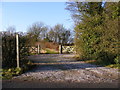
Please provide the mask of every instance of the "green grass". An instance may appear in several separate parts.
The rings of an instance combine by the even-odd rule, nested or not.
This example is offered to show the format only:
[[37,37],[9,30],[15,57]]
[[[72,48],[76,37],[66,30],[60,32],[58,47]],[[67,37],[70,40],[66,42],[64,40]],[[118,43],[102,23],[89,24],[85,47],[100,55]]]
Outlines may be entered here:
[[111,64],[107,62],[99,62],[96,60],[92,60],[84,59],[80,59],[79,55],[76,55],[74,58],[78,61],[84,61],[84,62],[96,65],[100,65],[100,66],[113,68],[120,69],[120,64]]
[[58,52],[50,50],[51,49],[46,49],[46,54],[58,54]]
[[120,64],[111,64],[104,67],[108,67],[113,68],[120,69]]
[[95,60],[85,60],[86,64],[87,63],[98,65],[102,66],[107,67],[113,68],[120,69],[120,64],[107,64],[98,62]]
[[9,68],[7,69],[2,69],[1,74],[1,78],[5,79],[9,79],[13,77],[14,76],[21,75],[19,74],[23,73],[23,69],[21,68]]
[[0,78],[4,79],[7,80],[5,79],[10,79],[14,76],[17,76],[27,71],[32,69],[34,66],[30,63],[33,63],[29,60],[23,60],[22,63],[23,66],[20,65],[20,68],[6,68],[0,69]]

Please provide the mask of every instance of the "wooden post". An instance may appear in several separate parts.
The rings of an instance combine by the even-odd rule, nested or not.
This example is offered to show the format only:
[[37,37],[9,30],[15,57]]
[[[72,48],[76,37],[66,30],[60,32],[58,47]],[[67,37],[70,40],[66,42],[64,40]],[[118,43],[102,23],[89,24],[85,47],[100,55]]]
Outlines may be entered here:
[[39,43],[38,46],[38,55],[40,53],[39,48]]
[[62,45],[59,45],[59,53],[62,54]]
[[19,65],[19,36],[20,35],[16,34],[16,45],[17,57],[17,68],[21,67]]

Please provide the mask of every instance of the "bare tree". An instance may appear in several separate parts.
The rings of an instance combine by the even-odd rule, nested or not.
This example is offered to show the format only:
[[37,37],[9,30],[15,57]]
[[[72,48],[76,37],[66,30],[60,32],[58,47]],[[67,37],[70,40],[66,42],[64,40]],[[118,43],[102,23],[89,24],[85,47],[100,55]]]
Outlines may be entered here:
[[61,44],[67,44],[69,41],[71,34],[70,30],[67,30],[62,24],[58,24],[56,25],[52,28],[50,30],[48,34],[48,36],[50,40],[51,41]]
[[30,27],[28,28],[28,32],[27,33],[30,38],[34,41],[37,42],[35,41],[44,40],[42,39],[46,38],[48,28],[46,27],[48,26],[43,25],[45,24],[41,22],[37,22],[35,23]]

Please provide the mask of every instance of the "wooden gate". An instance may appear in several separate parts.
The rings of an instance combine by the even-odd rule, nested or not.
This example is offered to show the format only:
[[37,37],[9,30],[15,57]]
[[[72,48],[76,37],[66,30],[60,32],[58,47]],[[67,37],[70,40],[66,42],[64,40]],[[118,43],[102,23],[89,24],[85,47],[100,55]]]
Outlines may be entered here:
[[29,52],[32,54],[39,54],[40,52],[40,45],[36,46],[33,46],[29,48]]
[[75,53],[74,46],[73,45],[71,46],[65,46],[59,45],[59,53]]

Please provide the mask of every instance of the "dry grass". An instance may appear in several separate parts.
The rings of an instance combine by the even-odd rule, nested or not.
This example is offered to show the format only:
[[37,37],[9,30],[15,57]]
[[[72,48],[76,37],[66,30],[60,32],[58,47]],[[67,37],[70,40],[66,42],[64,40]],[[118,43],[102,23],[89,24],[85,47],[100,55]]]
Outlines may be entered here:
[[41,48],[44,48],[42,49],[48,48],[53,49],[58,51],[59,47],[60,46],[56,43],[44,41],[39,41],[41,42],[37,42],[36,45],[38,45],[39,44]]

